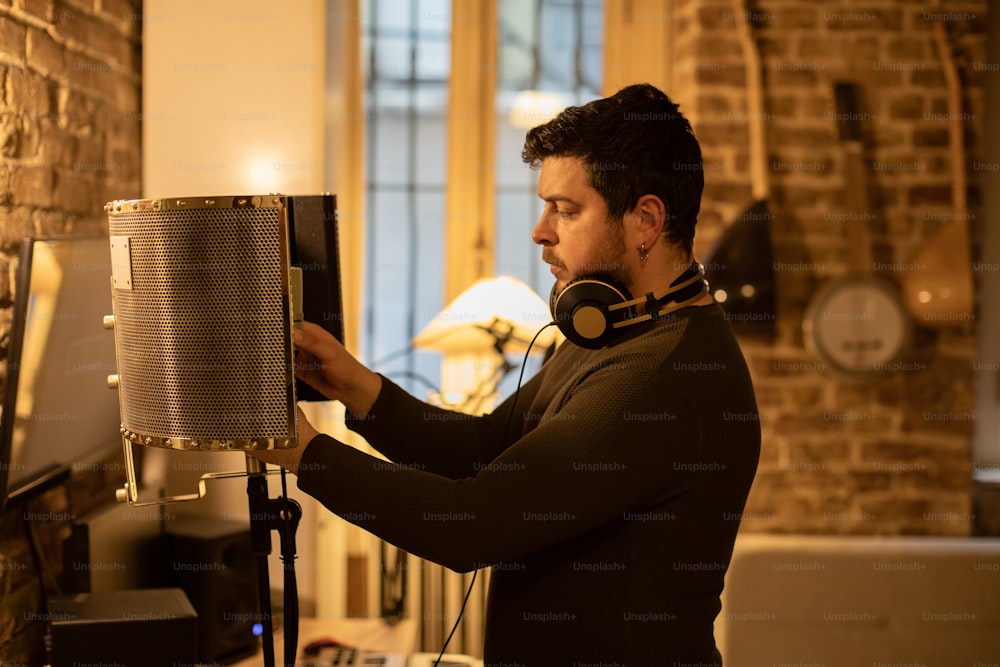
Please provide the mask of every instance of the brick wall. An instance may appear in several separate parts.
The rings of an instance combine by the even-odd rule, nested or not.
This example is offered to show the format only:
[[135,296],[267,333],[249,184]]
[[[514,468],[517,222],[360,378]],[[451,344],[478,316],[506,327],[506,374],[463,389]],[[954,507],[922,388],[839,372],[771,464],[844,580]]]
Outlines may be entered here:
[[[6,361],[17,256],[20,240],[26,236],[61,235],[106,235],[105,201],[140,196],[140,0],[0,0],[0,220],[0,359]],[[0,663],[6,665],[39,665],[44,663],[42,596],[59,591],[62,571],[61,546],[72,520],[112,498],[123,477],[121,465],[106,465],[74,475],[69,481],[22,506],[11,508],[0,519]]]
[[[870,206],[861,220],[871,228],[874,272],[899,286],[917,251],[957,216],[952,197],[953,167],[963,170],[969,180],[967,217],[974,242],[978,237],[976,172],[984,167],[977,143],[983,131],[983,89],[992,74],[985,58],[985,1],[948,2],[942,11],[929,2],[814,2],[763,0],[746,5],[728,0],[678,1],[674,95],[686,101],[705,152],[706,188],[698,251],[703,258],[726,226],[750,204],[749,124],[756,116],[747,106],[747,75],[738,31],[747,24],[760,54],[766,158],[777,295],[777,338],[772,342],[744,340],[758,393],[763,439],[761,466],[743,519],[745,531],[828,533],[964,535],[971,533],[971,444],[974,419],[973,382],[977,369],[974,319],[942,323],[915,318],[912,347],[900,364],[877,377],[859,380],[842,377],[807,351],[802,331],[803,314],[818,288],[848,272],[850,251],[843,159],[835,117],[833,82],[847,81],[859,84]],[[953,166],[949,146],[949,111],[943,64],[932,33],[935,21],[942,24],[959,73],[966,164]],[[953,271],[989,270],[974,261]]]

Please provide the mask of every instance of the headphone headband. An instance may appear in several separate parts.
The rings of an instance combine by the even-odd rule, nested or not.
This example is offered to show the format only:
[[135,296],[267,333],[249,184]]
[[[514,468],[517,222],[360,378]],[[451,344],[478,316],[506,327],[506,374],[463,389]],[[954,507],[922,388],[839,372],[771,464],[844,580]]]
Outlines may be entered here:
[[[695,303],[708,293],[708,284],[704,277],[704,266],[694,263],[659,296],[651,292],[644,297],[633,299],[626,289],[604,278],[585,277],[572,282],[558,292],[554,288],[550,297],[550,307],[556,324],[567,338],[581,347],[598,349],[610,343],[622,328],[657,318]],[[646,303],[645,313],[637,316],[635,306]],[[671,303],[666,303],[672,295]]]
[[[659,295],[649,294],[645,296],[609,306],[608,310],[613,312],[621,309],[628,308],[644,303],[649,303],[650,298],[661,304],[669,296],[677,293],[694,284],[700,280],[704,280],[705,273],[704,268],[701,264],[692,264],[681,276],[678,280],[682,280],[683,282],[674,281],[669,288]],[[708,286],[706,281],[703,289],[698,292],[693,298],[696,300],[706,293]],[[685,278],[688,274],[694,274],[689,277]],[[660,309],[659,313],[665,312]]]

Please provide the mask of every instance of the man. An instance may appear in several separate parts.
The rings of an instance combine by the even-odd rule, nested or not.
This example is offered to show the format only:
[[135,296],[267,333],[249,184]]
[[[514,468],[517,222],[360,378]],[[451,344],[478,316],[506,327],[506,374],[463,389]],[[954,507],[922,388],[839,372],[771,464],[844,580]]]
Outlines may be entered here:
[[[333,511],[407,551],[461,572],[492,566],[484,652],[486,664],[537,667],[601,665],[721,665],[712,632],[725,572],[759,454],[759,421],[746,365],[721,308],[712,300],[700,279],[690,280],[691,251],[702,186],[700,149],[689,125],[666,95],[651,86],[639,85],[564,113],[527,134],[524,161],[539,167],[538,193],[546,206],[532,234],[554,276],[556,296],[579,279],[593,274],[641,298],[606,345],[584,347],[567,340],[523,388],[486,417],[451,419],[360,364],[319,327],[307,324],[296,338],[302,379],[348,408],[348,425],[397,465],[389,465],[317,432],[301,418],[299,449],[254,454],[297,471],[299,486]],[[691,286],[663,297],[670,285]]]

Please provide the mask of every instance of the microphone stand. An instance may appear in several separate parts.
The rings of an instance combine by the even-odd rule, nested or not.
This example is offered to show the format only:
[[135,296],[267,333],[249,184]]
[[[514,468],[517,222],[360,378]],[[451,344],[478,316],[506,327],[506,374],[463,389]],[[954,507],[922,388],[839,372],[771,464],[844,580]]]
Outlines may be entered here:
[[265,667],[275,667],[274,645],[268,564],[268,557],[271,552],[271,530],[278,530],[284,574],[284,666],[294,667],[297,652],[298,634],[298,608],[297,587],[294,568],[295,550],[295,532],[302,514],[301,507],[296,501],[284,495],[275,499],[268,498],[266,464],[248,455],[246,461],[248,485],[247,489],[250,517],[250,531],[252,550],[257,562],[258,591],[263,631],[263,651]]

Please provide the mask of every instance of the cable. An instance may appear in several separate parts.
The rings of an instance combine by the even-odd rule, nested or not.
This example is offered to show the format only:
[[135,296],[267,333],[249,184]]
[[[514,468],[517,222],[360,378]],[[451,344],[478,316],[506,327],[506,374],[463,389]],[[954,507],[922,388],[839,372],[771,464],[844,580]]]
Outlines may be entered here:
[[283,566],[284,599],[283,610],[284,657],[286,666],[292,667],[295,663],[298,645],[299,615],[297,581],[294,562],[296,558],[295,547],[295,535],[298,519],[291,504],[296,502],[289,498],[287,490],[287,471],[283,466],[280,473],[282,506],[279,524],[280,553]]
[[[547,328],[557,323],[553,321],[541,327],[531,340],[524,355],[515,392],[511,401],[511,407],[501,434],[501,439],[505,438],[513,416],[521,387],[524,373],[531,350],[539,336]],[[478,569],[473,571],[473,575],[454,624],[439,653],[431,667],[438,667],[449,644],[460,623],[475,583]]]

